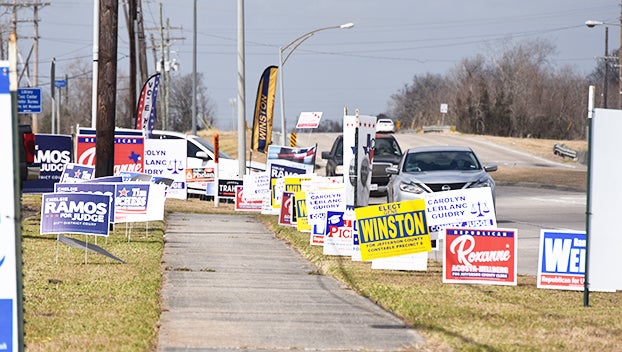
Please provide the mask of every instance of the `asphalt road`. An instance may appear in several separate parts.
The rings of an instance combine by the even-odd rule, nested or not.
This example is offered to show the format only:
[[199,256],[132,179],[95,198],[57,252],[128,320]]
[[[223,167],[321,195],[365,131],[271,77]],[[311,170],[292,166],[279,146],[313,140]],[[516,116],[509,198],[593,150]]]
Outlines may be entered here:
[[[395,136],[403,150],[416,146],[437,145],[467,146],[472,148],[484,164],[496,164],[500,166],[527,167],[537,167],[580,168],[585,168],[583,165],[570,163],[562,163],[551,160],[522,151],[510,148],[488,141],[483,137],[471,135],[467,136],[454,133],[396,133]],[[302,146],[311,146],[317,143],[319,156],[324,151],[329,151],[335,138],[341,133],[298,133],[297,138],[297,145]],[[316,163],[323,167],[325,163],[321,158],[317,158]],[[320,169],[317,174],[322,174],[324,170]],[[552,155],[552,146],[551,147],[551,157]]]

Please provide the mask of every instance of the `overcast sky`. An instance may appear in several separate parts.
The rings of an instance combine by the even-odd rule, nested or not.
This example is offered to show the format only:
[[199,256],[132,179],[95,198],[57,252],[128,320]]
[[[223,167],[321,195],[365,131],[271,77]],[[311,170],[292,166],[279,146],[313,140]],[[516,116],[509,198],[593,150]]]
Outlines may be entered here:
[[[288,129],[294,126],[300,112],[323,112],[323,118],[340,119],[346,106],[351,113],[358,107],[361,114],[372,115],[388,112],[391,95],[412,82],[414,76],[429,73],[446,74],[462,60],[480,54],[490,58],[500,54],[508,43],[539,39],[550,41],[557,49],[557,54],[549,59],[555,67],[572,66],[582,74],[588,74],[596,65],[596,57],[604,55],[604,27],[587,28],[584,23],[589,19],[619,24],[620,0],[382,0],[245,0],[245,63],[247,120],[251,122],[259,78],[266,66],[278,65],[278,50],[299,36],[315,29],[352,22],[353,29],[334,29],[318,32],[296,49],[284,66],[285,109]],[[202,72],[209,96],[216,108],[218,127],[231,130],[234,113],[229,101],[237,96],[237,26],[238,0],[197,0],[197,71]],[[64,74],[63,67],[77,58],[92,63],[93,2],[84,0],[53,0],[40,10],[39,83],[46,90],[49,86],[49,68],[53,56],[57,61],[56,76]],[[193,0],[143,0],[145,27],[149,29],[147,36],[159,37],[160,9],[162,3],[163,22],[169,21],[173,41],[171,58],[177,59],[181,75],[192,73]],[[119,71],[128,72],[128,43],[123,12],[120,8],[119,51]],[[612,25],[609,34],[609,48],[618,48],[620,44],[619,26]],[[277,90],[275,112],[275,128],[280,129],[279,95]],[[32,24],[20,24],[19,34],[23,36],[32,35]],[[27,55],[32,42],[25,39],[19,42],[23,55]],[[33,18],[29,10],[20,10],[20,18]],[[153,53],[149,50],[150,73],[154,72]]]

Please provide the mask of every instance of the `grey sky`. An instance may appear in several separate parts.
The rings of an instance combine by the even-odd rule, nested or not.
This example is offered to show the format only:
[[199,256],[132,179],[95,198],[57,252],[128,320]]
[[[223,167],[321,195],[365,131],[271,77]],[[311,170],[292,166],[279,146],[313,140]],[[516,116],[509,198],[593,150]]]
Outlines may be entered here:
[[[428,1],[418,0],[245,0],[246,54],[246,102],[247,120],[251,121],[259,76],[268,65],[278,65],[278,49],[303,34],[318,28],[352,22],[356,25],[348,30],[332,29],[316,33],[295,51],[284,66],[285,108],[288,128],[293,127],[300,112],[307,111],[323,112],[325,118],[339,119],[345,106],[352,112],[358,107],[362,114],[371,115],[387,112],[390,97],[417,75],[432,73],[446,74],[463,59],[480,54],[489,57],[499,54],[507,43],[540,38],[551,41],[559,50],[550,63],[556,67],[571,66],[586,75],[596,66],[595,57],[604,55],[604,27],[589,29],[583,23],[589,19],[617,23],[620,15],[620,2],[616,0],[471,0],[467,1],[449,0]],[[198,11],[197,70],[203,73],[210,97],[216,106],[219,127],[231,130],[233,112],[229,101],[237,96],[237,0],[197,0]],[[57,74],[63,74],[63,67],[78,57],[90,63],[92,58],[92,44],[93,2],[84,0],[51,0],[51,5],[40,9],[40,86],[49,88],[49,67],[52,57],[57,57]],[[176,41],[171,48],[180,65],[180,74],[192,73],[193,0],[162,0],[164,21],[169,20],[172,38],[184,38]],[[159,27],[159,2],[143,0],[145,28]],[[128,52],[124,17],[120,17],[119,58]],[[619,26],[609,26],[609,48],[619,48]],[[280,128],[279,91],[275,110],[275,128]],[[19,31],[24,36],[32,33],[32,26],[22,24]],[[128,59],[120,59],[118,69],[128,72]],[[24,39],[19,45],[26,54],[29,50],[30,42]],[[147,57],[153,72],[153,56],[150,50]],[[22,10],[23,18],[31,15]]]

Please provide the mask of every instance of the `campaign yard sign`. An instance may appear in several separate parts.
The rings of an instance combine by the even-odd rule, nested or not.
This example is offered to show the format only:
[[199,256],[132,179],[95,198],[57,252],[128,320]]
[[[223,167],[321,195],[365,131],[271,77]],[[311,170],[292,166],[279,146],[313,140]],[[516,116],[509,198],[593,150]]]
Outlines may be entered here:
[[483,188],[477,188],[439,192],[434,192],[425,194],[427,222],[431,233],[436,233],[442,238],[444,227],[450,227],[483,228],[496,228],[497,224],[495,212],[495,206],[492,198],[492,194],[489,188],[485,187]]
[[327,189],[307,192],[306,201],[306,206],[308,214],[308,222],[311,227],[310,244],[313,245],[323,245],[324,241],[327,211],[345,211],[345,188],[339,188],[337,189]]
[[245,196],[249,199],[258,199],[262,200],[265,198],[270,196],[270,175],[266,172],[259,172],[255,173],[245,174],[243,177],[243,184]]
[[105,236],[109,235],[109,213],[111,206],[111,197],[108,195],[81,193],[51,193],[47,194],[43,194],[41,211],[40,234],[59,234],[66,233]]
[[307,203],[306,202],[307,193],[303,191],[299,191],[294,193],[294,202],[295,200],[294,211],[295,213],[297,230],[301,232],[311,232],[311,225],[309,224],[308,217]]
[[[116,175],[124,171],[135,172],[144,172],[144,136],[137,134],[139,131],[124,132],[116,131],[114,139],[114,160],[113,173]],[[90,130],[82,129],[77,137],[77,147],[76,160],[78,164],[85,165],[95,165],[96,149],[96,138],[94,130]]]
[[279,225],[290,226],[296,226],[293,213],[294,192],[283,192],[282,197],[281,205],[280,206],[279,219],[278,221]]
[[59,183],[75,183],[84,182],[88,180],[93,180],[95,173],[95,165],[83,165],[72,163],[67,163],[64,167],[63,171],[61,175]]
[[443,283],[463,283],[509,285],[517,285],[517,257],[516,253],[517,243],[517,230],[511,229],[445,228],[445,244],[443,264]]
[[375,259],[431,251],[431,243],[425,213],[425,202],[421,199],[361,207],[354,210],[357,224],[361,259],[365,261]]
[[344,219],[344,215],[345,211],[332,211],[330,210],[326,212],[326,219],[325,235],[323,241],[323,255],[352,256],[353,250],[353,225],[351,220]]
[[217,196],[220,198],[226,198],[235,199],[236,194],[235,194],[237,186],[243,186],[243,181],[236,179],[218,179],[218,184]]
[[35,134],[35,164],[40,164],[40,174],[37,180],[25,180],[22,184],[22,191],[25,193],[48,193],[54,191],[54,184],[60,181],[61,176],[65,168],[65,165],[71,162],[72,158],[73,142],[71,136],[67,135]]
[[262,206],[263,200],[260,198],[249,198],[245,195],[244,186],[236,186],[235,209],[237,211],[244,211],[259,212],[262,210]]
[[[111,203],[115,205],[115,198],[116,184],[112,183],[95,183],[86,182],[82,183],[56,183],[54,186],[54,193],[80,193],[97,194],[106,195],[111,197]],[[114,223],[115,215],[115,208],[114,206],[110,208],[109,213],[110,223]]]
[[540,242],[538,262],[537,287],[542,288],[570,290],[584,290],[585,276],[586,248],[586,237],[585,232],[553,230],[548,230],[542,229],[540,235]]
[[187,199],[186,180],[186,163],[187,143],[185,139],[146,139],[144,142],[144,173],[154,176],[170,178],[174,181],[169,188],[166,196],[169,198],[183,199]]

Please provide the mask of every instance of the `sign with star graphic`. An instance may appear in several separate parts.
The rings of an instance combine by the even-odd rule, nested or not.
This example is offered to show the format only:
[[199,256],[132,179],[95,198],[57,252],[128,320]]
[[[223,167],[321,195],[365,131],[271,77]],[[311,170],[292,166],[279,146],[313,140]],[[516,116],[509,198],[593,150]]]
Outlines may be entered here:
[[[113,170],[115,175],[124,172],[138,172],[140,173],[144,171],[144,136],[135,134],[133,131],[123,132],[125,131],[116,131],[114,139],[114,163]],[[77,164],[94,166],[96,153],[96,138],[94,130],[80,130],[81,134],[77,136],[77,149],[76,158]]]
[[77,183],[84,182],[90,180],[94,178],[95,170],[95,166],[85,165],[81,165],[73,163],[66,163],[60,178],[60,183]]

